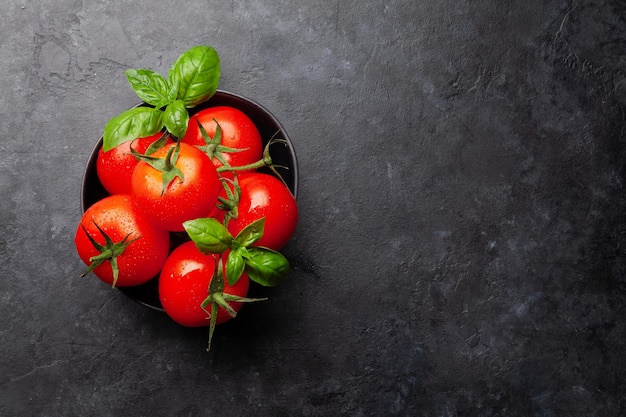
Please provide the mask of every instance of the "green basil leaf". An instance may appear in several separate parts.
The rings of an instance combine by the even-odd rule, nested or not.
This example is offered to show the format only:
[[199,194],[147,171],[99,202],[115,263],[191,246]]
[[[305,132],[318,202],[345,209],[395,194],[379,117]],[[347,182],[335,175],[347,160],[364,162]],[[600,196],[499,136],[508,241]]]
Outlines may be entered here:
[[172,89],[170,83],[162,76],[157,72],[147,69],[128,69],[125,73],[130,84],[137,95],[141,100],[157,108],[164,107],[176,99],[176,91]]
[[246,247],[251,245],[262,237],[264,232],[265,216],[251,223],[244,228],[239,233],[236,237],[237,241],[241,247]]
[[244,258],[246,265],[245,270],[251,280],[263,286],[272,287],[278,285],[290,270],[289,262],[282,254],[276,251],[261,247],[249,247],[246,252]]
[[183,223],[183,227],[191,239],[202,253],[208,254],[213,253],[217,254],[222,253],[231,247],[233,238],[229,231],[220,222],[213,218],[200,218],[198,219],[190,220]]
[[189,118],[189,114],[182,100],[176,100],[168,105],[167,106],[164,111],[164,124],[168,131],[177,138],[183,138],[187,129]]
[[103,141],[103,148],[105,152],[125,142],[153,135],[162,129],[163,125],[163,113],[160,109],[142,106],[129,109],[109,120],[104,128]]
[[245,262],[242,254],[245,250],[245,248],[240,248],[240,249],[229,252],[226,263],[226,279],[229,285],[234,286],[241,276],[244,270],[245,266]]
[[208,100],[215,92],[219,83],[220,73],[220,59],[215,49],[209,46],[200,45],[191,48],[182,54],[172,65],[169,71],[168,76],[169,82],[177,89],[177,94],[176,98],[184,101],[187,108],[193,107]]

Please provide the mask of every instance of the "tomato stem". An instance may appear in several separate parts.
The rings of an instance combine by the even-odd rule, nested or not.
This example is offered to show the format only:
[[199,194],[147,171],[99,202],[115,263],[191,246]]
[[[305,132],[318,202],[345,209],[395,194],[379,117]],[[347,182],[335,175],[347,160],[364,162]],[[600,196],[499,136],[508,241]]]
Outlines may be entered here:
[[90,235],[82,223],[81,222],[81,227],[88,239],[99,253],[99,254],[89,258],[90,264],[85,272],[80,276],[83,277],[108,260],[111,266],[113,276],[112,287],[115,287],[119,276],[119,270],[117,262],[117,257],[120,256],[131,243],[140,238],[140,236],[129,240],[129,238],[133,232],[128,234],[119,242],[114,242],[96,222],[92,219],[95,226],[104,239],[106,244],[103,245],[97,242],[94,237]]
[[287,167],[274,164],[270,153],[270,146],[276,143],[287,143],[285,140],[272,137],[267,144],[264,149],[263,154],[261,159],[253,163],[246,165],[239,166],[235,166],[225,165],[221,166],[217,169],[218,173],[224,172],[237,171],[253,170],[265,167],[269,167],[278,175],[274,168],[276,167],[283,168],[287,168]]
[[[225,285],[222,262],[222,255],[220,254],[216,259],[216,266],[208,290],[208,295],[205,300],[201,303],[201,308],[207,313],[207,317],[210,321],[209,328],[209,337],[206,351],[210,351],[212,340],[217,322],[217,317],[219,313],[219,308],[223,308],[232,318],[236,318],[237,312],[228,304],[231,302],[254,302],[267,300],[264,298],[248,298],[224,292]],[[208,308],[210,305],[210,311]]]
[[271,157],[266,158],[265,156],[258,161],[251,164],[244,165],[240,166],[235,166],[223,165],[217,168],[218,173],[225,172],[252,170],[272,165],[272,161]]

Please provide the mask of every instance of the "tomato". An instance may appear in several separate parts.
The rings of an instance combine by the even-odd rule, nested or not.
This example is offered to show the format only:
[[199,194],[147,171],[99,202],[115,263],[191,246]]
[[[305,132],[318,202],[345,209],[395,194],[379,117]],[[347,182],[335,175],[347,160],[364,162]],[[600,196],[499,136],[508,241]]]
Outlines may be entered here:
[[[244,166],[257,162],[262,158],[263,146],[261,136],[258,129],[250,118],[240,110],[229,106],[218,106],[202,110],[190,117],[187,130],[182,142],[197,146],[205,146],[205,141],[198,126],[198,122],[202,125],[209,137],[213,139],[216,129],[216,119],[222,130],[221,146],[238,149],[238,152],[222,152],[223,159],[231,166]],[[214,156],[213,161],[216,167],[222,166],[221,162]]]
[[[188,241],[175,248],[167,259],[159,277],[159,298],[166,313],[176,322],[184,326],[191,327],[210,326],[210,315],[200,306],[209,295],[209,287],[215,271],[215,260],[214,255],[206,255],[200,252],[193,242]],[[234,286],[229,286],[227,282],[224,283],[224,293],[241,297],[246,297],[250,282],[249,277],[244,273]],[[223,308],[219,306],[216,324],[220,324],[229,320],[233,317]],[[242,308],[242,302],[227,302],[236,313]],[[210,305],[206,308],[210,312]]]
[[[240,190],[239,202],[237,210],[239,214],[236,218],[229,220],[227,228],[234,237],[249,224],[263,217],[265,218],[264,234],[260,240],[255,242],[254,246],[261,246],[276,250],[280,250],[288,241],[295,231],[298,218],[298,209],[296,201],[287,186],[277,178],[269,174],[257,172],[237,174]],[[220,218],[220,214],[214,214],[216,218]]]
[[169,249],[169,233],[156,227],[143,215],[137,209],[132,197],[128,195],[117,194],[103,198],[87,209],[83,215],[77,228],[74,241],[79,255],[83,262],[88,265],[92,264],[91,258],[100,255],[101,251],[93,245],[87,235],[88,233],[99,245],[108,246],[104,234],[110,238],[113,243],[118,244],[125,241],[128,245],[115,257],[119,274],[115,280],[111,259],[105,260],[93,269],[93,273],[104,282],[119,287],[137,285],[141,284],[157,276],[168,255]]
[[[184,221],[206,216],[213,208],[217,202],[217,197],[222,187],[215,167],[205,153],[190,145],[181,143],[175,166],[180,170],[183,179],[176,177],[164,189],[163,172],[156,169],[145,161],[139,162],[133,173],[132,180],[132,193],[136,198],[139,206],[158,226],[170,231],[184,231],[182,224]],[[160,149],[150,156],[157,158],[165,158],[169,151],[177,145],[171,144]]]
[[[109,194],[127,194],[131,193],[131,178],[138,161],[131,153],[131,145],[134,150],[140,153],[145,153],[150,145],[161,137],[162,133],[143,138],[139,138],[134,141],[125,142],[118,146],[106,152],[101,147],[98,153],[96,164],[97,174],[100,181]],[[170,138],[167,143],[173,143]]]

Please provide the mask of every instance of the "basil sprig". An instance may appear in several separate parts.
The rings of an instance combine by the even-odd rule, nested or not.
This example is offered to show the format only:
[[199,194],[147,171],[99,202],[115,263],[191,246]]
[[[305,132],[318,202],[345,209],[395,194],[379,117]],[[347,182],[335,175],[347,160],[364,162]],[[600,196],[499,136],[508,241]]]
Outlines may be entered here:
[[137,138],[150,136],[165,128],[173,137],[182,138],[186,132],[189,119],[188,109],[196,106],[210,99],[216,92],[220,76],[220,59],[215,49],[209,46],[199,45],[191,48],[183,53],[172,65],[168,72],[167,78],[149,69],[126,69],[126,76],[132,88],[145,105],[130,109],[110,119],[104,128],[103,141],[103,149],[107,151],[123,143]]
[[278,285],[290,270],[289,261],[279,252],[268,248],[252,245],[263,236],[265,221],[265,217],[255,221],[244,228],[237,236],[233,237],[226,227],[214,218],[200,218],[184,222],[183,225],[188,235],[202,253],[209,254],[222,254],[229,250],[226,261],[226,281],[232,286],[238,281],[244,270],[251,280],[263,286],[272,287]]

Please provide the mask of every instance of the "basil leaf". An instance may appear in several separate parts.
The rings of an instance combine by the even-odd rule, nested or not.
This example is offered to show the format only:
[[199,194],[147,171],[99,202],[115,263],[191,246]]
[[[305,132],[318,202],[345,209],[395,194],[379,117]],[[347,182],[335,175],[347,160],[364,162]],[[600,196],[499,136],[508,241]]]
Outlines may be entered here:
[[200,251],[205,254],[214,253],[222,253],[231,247],[233,238],[229,231],[218,221],[212,218],[201,218],[190,220],[183,223],[184,228],[191,239]]
[[249,246],[260,239],[263,235],[264,231],[265,217],[263,217],[246,226],[244,229],[242,229],[236,237],[236,239],[240,246],[245,247]]
[[203,46],[202,45],[192,47],[181,55],[172,65],[169,71],[168,76],[169,82],[177,89],[177,94],[176,98],[183,100],[187,108],[193,107],[209,99],[215,92],[219,83],[220,73],[220,59],[215,49],[209,46]]
[[164,125],[171,134],[178,138],[184,137],[187,129],[189,118],[189,114],[182,100],[176,100],[169,104],[168,104],[164,111]]
[[125,111],[117,116],[110,119],[105,126],[103,136],[103,148],[105,152],[125,142],[153,135],[163,128],[163,119],[162,121],[163,112],[159,109],[151,107],[136,107]]
[[278,285],[290,270],[289,261],[280,253],[273,250],[261,247],[251,247],[247,249],[244,257],[246,265],[245,270],[251,280],[263,286],[272,287]]
[[226,265],[226,279],[229,285],[234,286],[241,276],[244,270],[245,266],[245,262],[242,253],[246,251],[245,247],[240,249],[231,251],[228,255]]
[[141,100],[157,108],[164,107],[176,99],[176,92],[171,87],[169,82],[157,72],[147,69],[128,69],[125,73],[130,84],[137,95]]

